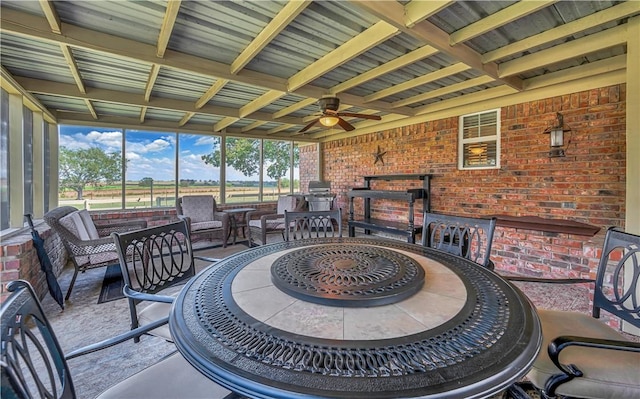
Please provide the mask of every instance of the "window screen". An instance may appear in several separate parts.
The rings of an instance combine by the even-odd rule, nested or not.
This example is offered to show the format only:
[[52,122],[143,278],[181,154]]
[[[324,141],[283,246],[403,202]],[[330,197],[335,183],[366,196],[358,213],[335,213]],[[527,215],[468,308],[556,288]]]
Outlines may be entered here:
[[499,168],[499,135],[500,129],[499,110],[493,110],[480,113],[460,116],[459,146],[459,169],[495,168]]

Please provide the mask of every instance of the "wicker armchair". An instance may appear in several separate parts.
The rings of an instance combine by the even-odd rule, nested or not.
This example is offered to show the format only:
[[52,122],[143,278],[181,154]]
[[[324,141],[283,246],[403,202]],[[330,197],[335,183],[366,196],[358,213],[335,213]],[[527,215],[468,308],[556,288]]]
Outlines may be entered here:
[[272,234],[281,234],[283,241],[285,238],[285,226],[284,215],[285,211],[306,211],[308,208],[307,202],[303,196],[294,195],[279,196],[276,208],[269,210],[260,210],[246,213],[246,217],[248,228],[248,239],[250,247],[256,245],[256,240],[259,240],[262,246],[267,243],[267,235]]
[[68,301],[79,272],[83,272],[89,269],[104,267],[114,264],[118,264],[118,257],[114,241],[109,234],[113,232],[120,232],[136,230],[146,227],[146,221],[142,220],[125,221],[106,225],[94,224],[87,210],[79,210],[70,206],[64,206],[51,210],[43,216],[45,221],[61,239],[66,250],[74,265],[75,270],[65,297]]
[[223,211],[219,211],[216,204],[215,197],[208,195],[193,195],[180,197],[176,203],[176,209],[178,218],[186,220],[189,228],[190,236],[201,235],[207,234],[211,235],[215,233],[220,234],[223,248],[227,246],[227,240],[230,234],[230,222],[229,215]]

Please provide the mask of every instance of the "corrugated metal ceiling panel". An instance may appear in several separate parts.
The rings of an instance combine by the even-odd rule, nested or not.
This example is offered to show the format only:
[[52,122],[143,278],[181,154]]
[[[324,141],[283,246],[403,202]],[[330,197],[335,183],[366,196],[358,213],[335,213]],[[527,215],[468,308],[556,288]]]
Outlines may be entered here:
[[[86,88],[106,89],[111,92],[87,91],[98,112],[139,118],[141,100],[154,62],[161,67],[154,84],[145,123],[152,124],[154,120],[177,122],[218,79],[230,80],[208,103],[207,112],[215,112],[215,106],[224,107],[223,115],[195,114],[188,125],[212,125],[231,115],[270,90],[285,90],[286,80],[354,38],[379,21],[388,17],[377,2],[312,1],[239,72],[231,75],[231,64],[286,5],[288,1],[182,1],[164,59],[154,57],[167,4],[165,0],[135,1],[50,1],[63,23],[88,30],[76,38],[74,28],[62,35],[50,34],[40,2],[2,0],[3,20],[10,24],[0,38],[2,66],[19,81],[23,76],[43,81],[25,81],[35,94],[39,86],[59,95],[41,96],[48,106],[89,114],[83,98],[65,99],[73,89],[59,85],[46,85],[48,81],[76,85],[69,66],[59,47],[69,45]],[[431,82],[403,87],[410,81],[459,62],[474,61],[474,57],[613,7],[625,14],[614,21],[586,26],[583,31],[550,42],[531,45],[515,54],[497,59],[496,65],[593,34],[625,24],[629,15],[640,15],[640,6],[635,12],[629,5],[638,2],[602,1],[561,1],[462,43],[470,52],[460,54],[443,47],[442,51],[338,93],[343,104],[353,105],[349,112],[371,112],[369,105],[380,116],[392,110],[412,117],[411,109],[443,101],[504,84],[523,85],[522,80],[572,68],[626,53],[626,43],[591,52],[588,48],[573,59],[547,63],[522,72],[506,81],[491,72],[496,66],[463,71]],[[425,45],[430,41],[423,33],[435,28],[430,26],[418,31],[405,30],[330,70],[311,77],[309,84],[262,107],[259,115],[250,115],[228,126],[231,131],[247,127],[258,119],[266,121],[256,131],[264,132],[282,127],[280,121],[269,121],[269,116],[308,98],[317,98],[329,93],[332,88]],[[427,19],[444,37],[517,3],[513,1],[456,1]],[[444,95],[448,87],[472,78],[493,75],[496,81]],[[281,123],[316,115],[320,112],[318,104],[311,104],[284,116]],[[396,86],[404,89],[371,102],[365,97]],[[117,40],[105,40],[104,33],[134,41],[128,48]],[[154,99],[179,100],[162,102],[163,108],[176,104],[174,110],[153,109]],[[122,101],[108,102],[115,91],[122,93]],[[392,108],[396,101],[413,100],[403,107]],[[408,3],[404,0],[386,5],[399,8]],[[417,101],[414,96],[428,97],[435,89],[439,95]],[[273,135],[284,135],[296,129],[288,129]],[[36,21],[34,28],[22,21]],[[349,119],[357,124],[360,119]]]
[[92,87],[112,90],[116,90],[129,93],[144,93],[145,86],[149,76],[150,66],[146,64],[115,56],[96,52],[91,52],[76,48],[72,51],[83,80],[87,86]]
[[2,65],[15,75],[30,78],[51,80],[64,83],[74,83],[73,77],[62,53],[59,45],[29,39],[24,37],[3,33],[0,37],[0,57],[2,61]]
[[166,1],[162,0],[129,1],[113,0],[88,1],[82,0],[70,0],[68,1],[55,1],[55,8],[61,20],[74,25],[124,38],[131,39],[148,44],[155,45],[157,41],[166,9]]
[[139,119],[141,111],[141,107],[119,104],[105,102],[93,101],[92,104],[97,114],[101,116],[115,116],[132,118]]

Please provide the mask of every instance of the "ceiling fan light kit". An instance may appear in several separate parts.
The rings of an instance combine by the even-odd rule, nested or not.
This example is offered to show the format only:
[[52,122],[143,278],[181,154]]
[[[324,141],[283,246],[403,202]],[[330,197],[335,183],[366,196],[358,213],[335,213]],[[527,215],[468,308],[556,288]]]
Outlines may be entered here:
[[346,131],[351,131],[355,129],[355,127],[341,117],[349,117],[373,120],[381,120],[381,117],[377,115],[373,115],[345,112],[338,112],[340,101],[337,97],[324,97],[318,100],[318,102],[320,108],[321,114],[298,132],[302,133],[308,130],[318,122],[325,127],[331,127],[338,125]]
[[328,116],[323,116],[319,118],[319,122],[324,126],[329,127],[335,126],[339,122],[339,118],[335,116],[327,115]]

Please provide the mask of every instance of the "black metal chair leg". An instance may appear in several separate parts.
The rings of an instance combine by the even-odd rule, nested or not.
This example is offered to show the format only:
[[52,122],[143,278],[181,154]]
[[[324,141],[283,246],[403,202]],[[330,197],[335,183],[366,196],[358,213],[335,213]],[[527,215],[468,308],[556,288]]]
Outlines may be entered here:
[[[532,399],[525,389],[532,390],[536,390],[530,383],[526,382],[521,383],[515,383],[508,387],[505,391],[502,396],[503,399]],[[523,388],[524,385],[528,388]]]
[[71,293],[73,287],[77,277],[78,273],[78,270],[79,269],[75,268],[74,273],[70,282],[70,284],[65,297],[65,300],[69,300]]

